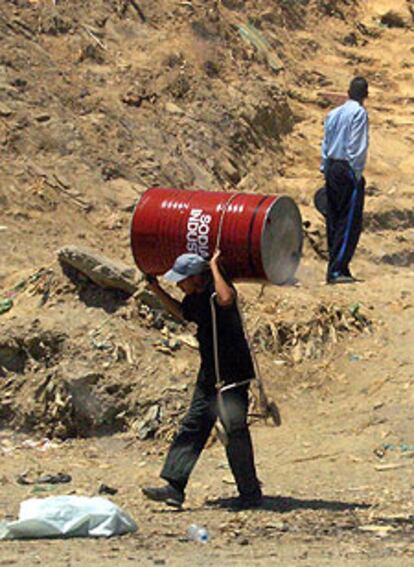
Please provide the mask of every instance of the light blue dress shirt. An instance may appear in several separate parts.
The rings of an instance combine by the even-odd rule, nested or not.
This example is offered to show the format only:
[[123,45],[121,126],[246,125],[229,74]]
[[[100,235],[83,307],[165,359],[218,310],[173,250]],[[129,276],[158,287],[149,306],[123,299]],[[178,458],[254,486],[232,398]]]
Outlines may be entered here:
[[331,111],[326,118],[324,128],[324,137],[321,150],[321,171],[324,172],[328,158],[348,161],[357,178],[360,179],[366,162],[369,139],[368,128],[369,124],[367,110],[355,100],[349,99],[347,102]]

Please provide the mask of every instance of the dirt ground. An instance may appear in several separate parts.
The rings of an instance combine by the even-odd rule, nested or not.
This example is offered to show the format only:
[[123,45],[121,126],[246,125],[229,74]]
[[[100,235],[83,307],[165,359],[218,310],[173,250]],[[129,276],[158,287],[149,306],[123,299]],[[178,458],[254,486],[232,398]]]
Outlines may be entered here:
[[[0,520],[16,519],[20,502],[29,497],[63,494],[96,495],[102,483],[118,490],[111,498],[137,520],[137,534],[106,540],[2,541],[0,565],[92,566],[97,565],[202,565],[414,566],[413,308],[414,217],[412,204],[414,99],[413,1],[379,0],[242,1],[103,0],[87,1],[13,0],[0,4],[0,298],[4,311],[0,316]],[[213,438],[192,476],[184,509],[178,512],[143,500],[140,486],[156,482],[168,445],[189,400],[198,358],[189,330],[166,317],[145,297],[137,303],[122,292],[103,290],[75,271],[61,269],[56,250],[67,245],[83,245],[132,267],[128,228],[136,199],[150,185],[289,194],[300,206],[305,228],[305,247],[295,286],[239,285],[243,308],[269,393],[282,410],[282,428],[251,418],[258,470],[266,497],[262,509],[236,513],[229,507],[236,491],[220,443]],[[319,152],[324,117],[346,91],[350,78],[358,73],[369,79],[370,144],[364,231],[351,268],[361,281],[351,286],[325,286],[324,224],[313,206],[313,194],[320,185]],[[72,475],[66,485],[20,485],[17,480],[23,473],[29,478],[62,472]],[[186,530],[193,523],[206,526],[211,538],[205,545],[186,540]],[[255,46],[238,33],[249,21],[266,40]]]

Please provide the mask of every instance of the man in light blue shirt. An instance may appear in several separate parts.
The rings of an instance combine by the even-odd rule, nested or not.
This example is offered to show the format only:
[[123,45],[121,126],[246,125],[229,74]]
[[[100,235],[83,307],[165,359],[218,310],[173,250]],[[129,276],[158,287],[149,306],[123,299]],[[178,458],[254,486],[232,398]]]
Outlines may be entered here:
[[327,276],[327,283],[350,283],[355,281],[350,272],[349,265],[357,245],[361,233],[365,183],[363,172],[366,162],[369,139],[368,132],[368,115],[363,103],[368,96],[368,82],[362,77],[356,77],[351,81],[348,92],[349,100],[329,113],[325,121],[324,134],[321,151],[321,170],[325,176],[327,200],[326,222],[329,257]]

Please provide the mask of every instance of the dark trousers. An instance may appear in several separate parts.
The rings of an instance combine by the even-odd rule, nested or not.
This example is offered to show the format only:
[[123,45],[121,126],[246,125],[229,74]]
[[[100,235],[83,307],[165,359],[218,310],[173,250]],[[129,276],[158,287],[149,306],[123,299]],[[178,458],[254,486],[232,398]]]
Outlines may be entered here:
[[214,386],[206,386],[197,382],[189,410],[182,422],[180,429],[171,446],[160,476],[177,488],[184,491],[191,472],[207,441],[216,420],[220,416],[228,437],[228,442],[226,449],[228,461],[240,494],[245,497],[260,495],[260,485],[256,475],[251,437],[247,423],[248,397],[248,386],[243,386],[229,390],[222,395],[224,410],[219,406],[217,393]]
[[329,160],[327,166],[325,174],[327,193],[327,212],[326,221],[329,256],[327,275],[328,280],[338,275],[350,275],[349,266],[359,240],[362,229],[362,225],[365,183],[363,178],[358,182],[348,162],[340,160]]

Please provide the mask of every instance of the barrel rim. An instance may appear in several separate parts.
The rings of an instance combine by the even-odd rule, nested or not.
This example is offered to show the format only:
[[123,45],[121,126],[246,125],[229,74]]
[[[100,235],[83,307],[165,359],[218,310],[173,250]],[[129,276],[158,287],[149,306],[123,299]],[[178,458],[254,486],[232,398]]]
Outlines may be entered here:
[[[300,210],[294,199],[288,195],[276,195],[273,203],[268,208],[263,221],[260,244],[261,248],[261,258],[264,272],[268,281],[275,285],[285,285],[296,272],[299,266],[302,255],[303,245],[303,231],[301,230],[302,224],[302,219]],[[270,276],[264,262],[262,251],[264,247],[264,241],[267,221],[273,209],[281,201],[289,202],[293,207],[297,214],[299,222],[298,226],[300,238],[299,239],[299,251],[297,263],[293,272],[290,277],[278,282],[274,281]]]

